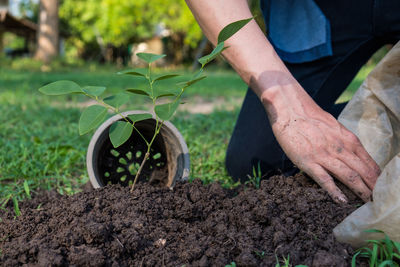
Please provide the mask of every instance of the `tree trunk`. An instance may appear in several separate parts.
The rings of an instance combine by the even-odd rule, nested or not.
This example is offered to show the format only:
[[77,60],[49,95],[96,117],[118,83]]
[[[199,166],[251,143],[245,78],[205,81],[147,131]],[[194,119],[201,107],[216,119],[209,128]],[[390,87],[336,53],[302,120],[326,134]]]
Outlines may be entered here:
[[0,57],[3,53],[3,48],[4,50],[3,41],[4,32],[3,30],[0,25]]
[[198,60],[202,57],[209,41],[208,40],[203,34],[202,42],[201,40],[200,44],[197,49],[195,56],[195,58],[192,64],[192,71],[196,70],[196,69],[199,65],[199,64]]
[[59,19],[58,14],[59,0],[40,0],[40,5],[39,24],[37,40],[37,48],[35,58],[39,59],[45,63],[49,63],[54,57],[58,55],[59,31]]

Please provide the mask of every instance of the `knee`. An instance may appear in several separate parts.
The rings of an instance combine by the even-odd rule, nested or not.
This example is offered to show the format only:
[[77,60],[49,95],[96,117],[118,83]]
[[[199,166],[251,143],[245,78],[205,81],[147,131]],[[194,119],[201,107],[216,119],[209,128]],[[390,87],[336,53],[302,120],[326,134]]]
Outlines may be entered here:
[[242,147],[235,146],[230,143],[227,150],[226,155],[225,161],[226,169],[228,173],[235,181],[240,181],[242,183],[246,182],[249,178],[255,175],[259,175],[265,178],[275,175],[284,173],[286,171],[292,170],[294,165],[288,160],[283,160],[282,155],[278,153],[274,154],[276,156],[269,159],[270,154],[266,153],[261,154],[265,157],[262,157],[247,147],[240,146]]
[[243,184],[248,178],[251,173],[251,160],[247,152],[230,144],[226,152],[225,163],[226,169],[228,173],[236,182],[240,180]]

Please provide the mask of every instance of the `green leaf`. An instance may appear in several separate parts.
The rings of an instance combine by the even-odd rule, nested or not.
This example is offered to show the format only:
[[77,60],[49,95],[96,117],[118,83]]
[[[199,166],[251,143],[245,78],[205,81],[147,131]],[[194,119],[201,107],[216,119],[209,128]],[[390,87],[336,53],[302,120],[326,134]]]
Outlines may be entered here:
[[187,87],[192,85],[206,78],[208,76],[203,76],[199,77],[193,80],[191,80],[188,82],[187,83]]
[[80,135],[86,134],[87,133],[93,129],[94,129],[100,125],[106,117],[107,113],[107,108],[103,106],[97,105],[93,105],[88,107],[82,112],[79,122],[79,131]]
[[130,70],[126,70],[118,72],[117,74],[122,75],[127,74],[125,75],[130,75],[137,76],[146,77],[147,73],[147,69],[128,69]]
[[136,55],[141,59],[150,64],[151,63],[162,58],[166,56],[166,55],[163,54],[161,55],[149,53],[137,53]]
[[362,252],[358,251],[357,253],[353,255],[351,263],[351,267],[356,267],[356,262],[357,256]]
[[6,198],[2,199],[3,203],[2,201],[0,208],[3,209],[7,204],[12,197],[12,194],[8,194]]
[[82,88],[83,92],[85,92],[87,94],[98,97],[99,96],[104,93],[104,92],[106,89],[106,87],[98,86],[86,86]]
[[210,62],[214,59],[225,49],[224,46],[224,42],[221,42],[216,46],[210,54],[202,57],[198,60],[201,65],[204,66]]
[[153,118],[151,117],[153,116],[149,113],[145,113],[141,114],[136,114],[128,115],[128,118],[134,123],[145,120]]
[[378,267],[393,266],[391,267],[397,266],[399,265],[395,264],[392,260],[386,260],[382,262],[381,262]]
[[169,79],[174,78],[181,75],[178,74],[167,74],[169,75],[164,75],[160,76],[153,80],[155,81],[159,81]]
[[184,82],[179,83],[177,84],[185,88],[190,86],[204,79],[205,77],[206,79],[206,76],[202,76],[197,78],[196,78],[186,82]]
[[14,197],[12,199],[14,207],[14,210],[17,217],[21,215],[21,212],[19,208],[19,204],[17,199],[18,198]]
[[164,121],[168,120],[172,117],[176,110],[179,105],[179,101],[178,99],[173,102],[159,105],[155,106],[155,112],[158,117],[162,120]]
[[176,96],[175,94],[171,93],[167,93],[163,94],[160,94],[156,96],[156,99],[163,98],[163,97],[167,97]]
[[200,68],[197,73],[196,72],[192,79],[193,80],[199,77],[200,77],[203,72],[204,69],[202,68]]
[[150,96],[150,93],[145,90],[141,89],[137,89],[131,88],[129,89],[126,90],[126,91],[131,93],[139,95],[143,95]]
[[104,99],[103,101],[107,104],[117,109],[123,105],[129,102],[129,97],[126,93],[122,92],[112,96],[110,96]]
[[240,20],[229,24],[223,28],[220,32],[218,36],[218,43],[224,42],[232,36],[242,28],[249,22],[254,18],[249,18],[247,19]]
[[181,91],[180,89],[168,88],[157,88],[154,92],[154,97],[157,99],[163,97],[171,96],[175,96],[179,95],[180,91]]
[[400,242],[393,242],[394,245],[399,253],[400,253]]
[[133,130],[133,126],[129,123],[124,121],[118,121],[113,124],[112,124],[110,128],[109,133],[110,140],[115,149],[116,148],[123,144],[129,139],[131,135]]
[[40,92],[46,95],[62,95],[72,93],[81,93],[83,92],[80,86],[74,82],[65,80],[61,80],[63,81],[57,81],[44,86],[40,88],[39,89]]
[[370,260],[370,264],[374,264],[371,266],[375,266],[376,262],[377,264],[378,254],[378,246],[375,242],[375,244],[373,244],[373,248],[371,258]]
[[378,240],[366,240],[367,243],[370,243],[380,245],[380,241]]
[[385,248],[384,251],[385,249],[385,254],[387,254],[387,257],[390,257],[391,254],[393,254],[393,244],[392,239],[391,241],[387,234],[385,234],[385,239],[383,241],[386,246],[387,250]]
[[369,233],[385,233],[383,231],[375,229],[366,229],[368,230],[364,230],[364,232]]
[[31,200],[31,197],[29,185],[27,179],[26,181],[25,179],[23,184],[25,192],[29,200],[30,198]]
[[363,247],[362,250],[365,250],[361,252],[360,255],[361,256],[368,255],[372,255],[373,252],[371,251],[373,250],[367,247]]

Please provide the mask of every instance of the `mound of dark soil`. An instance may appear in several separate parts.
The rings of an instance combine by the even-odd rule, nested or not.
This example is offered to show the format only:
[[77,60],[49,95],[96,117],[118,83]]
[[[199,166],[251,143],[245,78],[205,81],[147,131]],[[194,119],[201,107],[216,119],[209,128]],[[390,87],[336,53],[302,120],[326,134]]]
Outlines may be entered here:
[[357,201],[354,196],[350,196],[351,204],[339,205],[333,203],[327,194],[307,178],[299,176],[287,178],[276,176],[266,181],[262,181],[260,189],[244,188],[235,191],[222,189],[218,184],[203,186],[199,180],[189,183],[178,183],[173,190],[153,187],[145,184],[139,184],[133,194],[126,188],[115,185],[95,190],[90,190],[71,196],[62,196],[53,192],[43,193],[28,201],[21,203],[22,216],[15,219],[12,209],[1,214],[0,233],[1,266],[33,265],[40,266],[63,266],[67,265],[86,266],[222,266],[234,262],[239,266],[275,266],[277,256],[280,260],[290,257],[291,264],[305,264],[309,266],[348,266],[353,252],[349,246],[336,242],[331,230],[356,208]]

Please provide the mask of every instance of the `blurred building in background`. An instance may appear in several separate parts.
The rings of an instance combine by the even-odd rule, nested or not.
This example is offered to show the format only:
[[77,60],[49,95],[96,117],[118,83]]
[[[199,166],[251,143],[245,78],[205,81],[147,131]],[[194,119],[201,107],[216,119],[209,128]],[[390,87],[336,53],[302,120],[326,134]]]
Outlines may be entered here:
[[[32,54],[36,42],[37,26],[36,24],[28,20],[24,19],[19,19],[11,15],[9,8],[9,0],[0,0],[0,54],[5,52],[7,56],[13,57],[18,56],[27,56]],[[16,49],[4,49],[4,35],[7,33],[11,33],[24,39],[23,47]]]
[[0,0],[0,11],[4,10],[8,10],[9,6],[8,0]]
[[203,37],[202,33],[184,0],[137,0],[133,1],[117,0],[14,0],[0,0],[0,55],[5,53],[8,57],[27,56],[32,57],[46,63],[58,59],[71,62],[83,60],[85,62],[89,61],[113,63],[120,65],[140,65],[141,61],[136,56],[136,52],[147,52],[167,55],[164,59],[158,63],[162,65],[178,65],[184,63],[191,63],[195,55],[201,55],[204,47],[208,49],[213,47],[198,44],[207,44],[207,40]]

